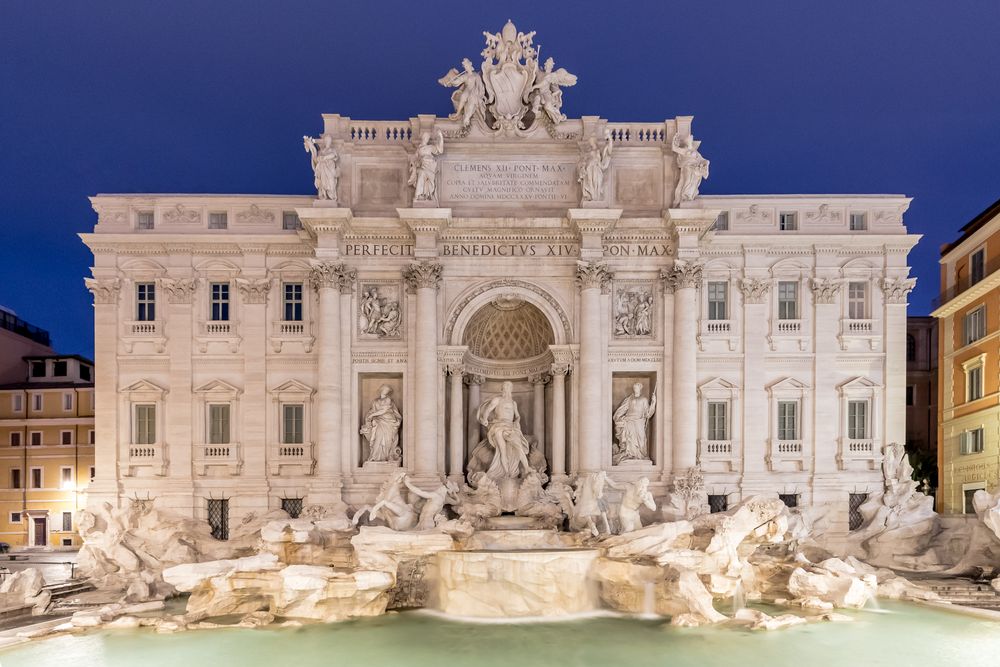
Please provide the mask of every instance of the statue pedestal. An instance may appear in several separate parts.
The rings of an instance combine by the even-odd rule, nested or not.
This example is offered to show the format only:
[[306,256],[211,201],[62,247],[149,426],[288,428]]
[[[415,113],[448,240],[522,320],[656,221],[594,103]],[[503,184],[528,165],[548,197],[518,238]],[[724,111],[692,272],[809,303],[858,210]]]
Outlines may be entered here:
[[362,470],[366,472],[381,472],[390,473],[398,470],[401,466],[401,461],[366,461],[362,466]]
[[485,530],[523,530],[540,529],[544,528],[542,521],[532,517],[526,517],[511,515],[502,515],[485,519],[484,526]]
[[631,459],[627,460],[621,461],[612,467],[617,471],[653,472],[654,468],[654,464],[648,459],[643,460]]

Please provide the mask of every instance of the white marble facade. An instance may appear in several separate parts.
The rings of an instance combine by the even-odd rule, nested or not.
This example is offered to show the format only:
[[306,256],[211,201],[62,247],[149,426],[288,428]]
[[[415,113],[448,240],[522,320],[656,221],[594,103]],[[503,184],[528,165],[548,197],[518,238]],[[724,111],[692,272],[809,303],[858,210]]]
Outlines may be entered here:
[[[917,240],[902,223],[910,199],[898,195],[728,196],[697,194],[708,168],[686,115],[657,123],[622,123],[591,116],[562,118],[562,87],[577,77],[536,63],[532,38],[511,28],[489,36],[490,62],[441,79],[455,90],[456,114],[448,118],[422,115],[400,122],[364,121],[326,114],[320,138],[305,141],[334,167],[316,177],[319,196],[100,195],[92,198],[98,224],[83,239],[96,255],[89,285],[95,296],[97,473],[89,499],[118,505],[135,496],[205,519],[209,499],[229,499],[230,523],[301,497],[305,505],[372,502],[382,484],[402,467],[424,489],[464,478],[470,454],[485,434],[475,420],[477,407],[511,381],[523,431],[555,480],[602,469],[619,482],[647,477],[657,499],[694,465],[702,467],[707,494],[726,497],[729,506],[760,491],[796,495],[800,505],[825,504],[834,530],[847,530],[849,495],[881,490],[881,452],[884,444],[904,441],[907,254]],[[613,414],[635,387],[658,402],[647,423],[647,460],[612,460],[616,446]],[[401,416],[397,457],[373,462],[361,427],[384,386]],[[524,94],[505,99],[512,81]]]

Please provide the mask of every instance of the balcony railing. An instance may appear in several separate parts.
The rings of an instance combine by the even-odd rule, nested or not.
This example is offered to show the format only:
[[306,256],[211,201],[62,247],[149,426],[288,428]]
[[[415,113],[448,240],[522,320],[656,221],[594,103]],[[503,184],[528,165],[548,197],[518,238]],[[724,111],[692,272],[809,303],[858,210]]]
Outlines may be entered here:
[[781,335],[796,335],[801,333],[803,328],[802,320],[780,319],[774,322],[774,333]]
[[314,460],[312,455],[313,447],[312,443],[280,443],[269,446],[268,456],[268,467],[271,475],[279,475],[283,472],[297,474],[311,474],[314,464]]
[[874,453],[874,441],[870,439],[857,440],[855,439],[850,439],[846,441],[846,451],[849,455],[871,457]]
[[240,447],[238,443],[203,443],[194,445],[194,464],[198,474],[205,475],[209,466],[225,466],[230,468],[230,474],[238,474],[241,464],[239,456]]
[[208,321],[203,323],[202,328],[202,334],[210,336],[222,336],[229,335],[233,332],[234,328],[231,322],[227,321]]
[[121,463],[121,471],[124,476],[134,476],[138,468],[151,469],[154,474],[163,476],[166,472],[165,445],[161,443],[152,444],[129,444],[127,460]]
[[724,335],[732,333],[733,329],[733,325],[732,321],[726,320],[702,320],[702,333],[705,335]]
[[803,450],[803,445],[802,441],[784,440],[775,440],[774,450],[777,455],[782,456],[798,456],[802,454]]
[[873,333],[875,329],[875,320],[866,320],[848,319],[842,321],[842,333],[846,335],[869,335]]
[[132,336],[148,336],[152,337],[161,335],[162,331],[162,327],[160,321],[134,321],[126,322],[126,331]]
[[975,282],[971,282],[971,276],[967,274],[960,279],[957,283],[945,290],[932,300],[932,309],[936,309],[955,298],[970,288],[989,277],[998,270],[1000,270],[1000,255],[987,262],[983,272],[983,277],[979,280]]
[[733,444],[731,440],[703,440],[701,449],[704,456],[711,458],[717,458],[722,457],[727,458],[731,456],[733,452]]
[[274,335],[283,336],[300,336],[305,335],[306,330],[305,321],[275,321],[273,327]]
[[607,128],[611,138],[616,144],[646,145],[663,143],[666,138],[664,123],[608,123]]

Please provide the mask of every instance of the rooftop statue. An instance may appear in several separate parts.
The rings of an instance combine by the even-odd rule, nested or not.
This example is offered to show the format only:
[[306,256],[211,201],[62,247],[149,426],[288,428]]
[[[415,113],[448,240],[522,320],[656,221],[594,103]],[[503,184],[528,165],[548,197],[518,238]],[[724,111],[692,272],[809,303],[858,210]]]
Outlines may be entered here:
[[319,138],[314,138],[307,136],[303,137],[305,150],[311,154],[311,164],[314,171],[314,183],[317,190],[318,198],[322,200],[328,200],[335,204],[338,202],[337,188],[340,172],[338,163],[339,155],[333,145],[332,136],[325,134]]
[[692,136],[676,133],[672,140],[672,150],[676,154],[678,168],[680,173],[675,193],[675,203],[679,204],[686,201],[692,201],[697,197],[701,181],[709,177],[709,161],[702,156],[698,149],[701,142],[694,140]]
[[444,87],[457,88],[451,96],[455,111],[449,118],[461,121],[462,130],[467,130],[475,119],[479,119],[486,129],[508,134],[529,129],[544,118],[555,126],[567,118],[561,111],[562,101],[562,87],[575,85],[577,78],[562,68],[556,68],[552,57],[545,60],[544,69],[539,70],[539,48],[533,44],[534,32],[520,33],[512,22],[508,21],[499,33],[483,32],[486,42],[480,72],[476,72],[469,58],[462,61],[462,71],[452,69],[438,81]]
[[443,135],[439,130],[435,135],[433,143],[430,132],[423,132],[420,143],[411,159],[408,184],[414,188],[414,202],[421,201],[436,201],[436,188],[437,157],[444,152],[444,142]]

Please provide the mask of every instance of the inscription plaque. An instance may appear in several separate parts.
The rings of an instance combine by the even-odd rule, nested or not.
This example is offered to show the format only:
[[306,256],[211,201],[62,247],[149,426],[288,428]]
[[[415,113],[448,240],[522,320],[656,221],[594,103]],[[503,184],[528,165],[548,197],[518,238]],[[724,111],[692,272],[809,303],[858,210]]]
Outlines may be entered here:
[[575,205],[579,199],[575,162],[570,161],[500,160],[453,160],[441,162],[439,201],[442,205],[449,203],[548,203],[554,205]]

